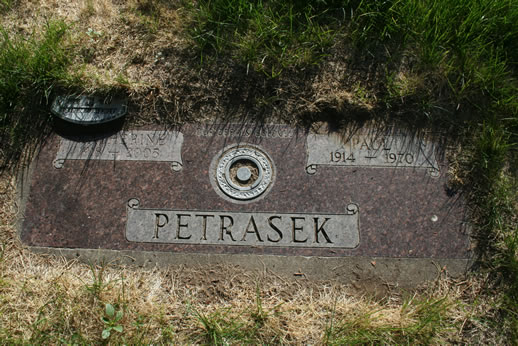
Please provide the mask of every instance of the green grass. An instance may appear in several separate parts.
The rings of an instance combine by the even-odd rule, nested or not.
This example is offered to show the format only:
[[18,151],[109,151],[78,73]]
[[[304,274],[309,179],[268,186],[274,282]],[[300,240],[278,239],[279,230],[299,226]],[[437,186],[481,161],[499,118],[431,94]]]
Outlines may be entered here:
[[268,77],[278,77],[284,69],[295,66],[301,67],[316,63],[325,55],[325,50],[332,45],[334,36],[329,24],[335,20],[328,12],[333,12],[324,1],[309,2],[296,0],[285,1],[204,0],[196,3],[195,7],[190,7],[194,18],[190,33],[193,39],[199,47],[202,59],[208,54],[212,53],[228,55],[247,65],[247,69],[264,72]]
[[452,2],[442,0],[413,2],[403,1],[371,2],[356,9],[357,17],[352,34],[357,45],[364,49],[371,49],[382,46],[388,50],[393,61],[388,66],[390,76],[390,69],[400,69],[401,65],[399,59],[403,57],[415,63],[406,65],[406,73],[422,76],[423,81],[423,90],[419,90],[418,96],[430,95],[434,104],[442,107],[446,112],[440,108],[431,109],[431,117],[441,117],[451,121],[465,110],[471,113],[466,120],[477,122],[481,112],[517,114],[518,104],[515,95],[518,90],[515,76],[518,58],[518,4],[513,1],[478,1],[466,0]]
[[[370,50],[385,49],[390,59],[386,67],[387,75],[385,99],[387,111],[396,113],[401,107],[406,109],[404,121],[412,123],[421,122],[425,126],[434,126],[456,137],[456,143],[462,145],[467,156],[463,161],[465,188],[473,213],[474,235],[478,243],[476,254],[479,263],[494,275],[494,281],[505,293],[500,306],[503,318],[496,326],[509,335],[512,340],[517,341],[518,291],[518,258],[517,247],[518,227],[517,212],[518,200],[516,152],[518,141],[518,81],[517,77],[518,49],[518,3],[514,1],[440,1],[393,1],[361,3],[356,9],[357,16],[351,36],[359,49]],[[418,80],[412,88],[394,77],[401,72]]]
[[14,0],[0,0],[0,14],[7,12],[9,10],[10,10],[14,3]]
[[0,137],[2,144],[0,148],[0,166],[19,159],[27,142],[40,137],[45,131],[51,119],[47,109],[49,98],[55,89],[61,86],[69,86],[74,82],[67,69],[71,61],[71,50],[68,49],[66,37],[68,28],[63,21],[49,21],[45,26],[41,34],[33,33],[30,37],[26,38],[21,35],[12,35],[0,26]]
[[[367,56],[388,51],[385,63],[388,79],[401,69],[403,57],[413,62],[406,67],[406,73],[418,75],[424,81],[414,93],[421,103],[420,112],[436,121],[449,122],[461,111],[482,110],[516,112],[518,108],[516,79],[511,75],[518,60],[518,4],[514,1],[482,1],[465,0],[452,2],[447,0],[431,1],[360,1],[356,0],[288,1],[203,0],[187,7],[193,17],[190,33],[199,50],[202,60],[212,54],[229,56],[250,69],[264,72],[268,77],[277,77],[285,70],[319,63],[329,52],[330,47],[339,40],[350,42],[358,54]],[[386,100],[389,105],[400,97],[387,80]]]
[[473,139],[473,156],[464,164],[470,168],[469,179],[472,183],[471,204],[476,222],[475,236],[478,242],[477,254],[479,262],[490,274],[491,280],[487,290],[489,295],[494,294],[495,288],[503,292],[502,299],[498,302],[501,313],[501,320],[489,320],[488,323],[508,334],[513,343],[518,342],[518,222],[517,217],[518,195],[518,183],[516,175],[516,169],[509,157],[512,153],[511,149],[516,147],[516,142],[513,142],[513,135],[505,126],[505,122],[497,123],[495,121],[481,124]]

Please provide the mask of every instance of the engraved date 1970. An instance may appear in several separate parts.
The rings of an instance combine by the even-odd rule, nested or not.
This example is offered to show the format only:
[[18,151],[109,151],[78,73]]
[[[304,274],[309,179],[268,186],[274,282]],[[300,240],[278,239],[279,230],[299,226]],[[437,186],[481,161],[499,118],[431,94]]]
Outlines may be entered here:
[[[417,161],[413,153],[407,152],[399,152],[395,153],[384,150],[384,152],[382,155],[372,155],[368,153],[361,158],[369,160],[372,159],[377,159],[381,156],[384,163],[397,165],[398,164],[405,164],[412,165]],[[329,161],[332,163],[353,164],[356,160],[355,153],[351,152],[347,152],[344,150],[337,150],[329,152]]]

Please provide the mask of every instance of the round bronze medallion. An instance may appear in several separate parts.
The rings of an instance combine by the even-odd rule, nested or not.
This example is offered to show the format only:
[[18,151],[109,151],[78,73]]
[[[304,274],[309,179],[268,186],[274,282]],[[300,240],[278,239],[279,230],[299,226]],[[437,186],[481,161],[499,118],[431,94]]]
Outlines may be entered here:
[[216,170],[216,179],[219,189],[228,196],[240,200],[249,200],[257,197],[267,190],[273,180],[273,166],[268,155],[256,147],[247,145],[240,145],[226,150],[220,157],[217,163]]

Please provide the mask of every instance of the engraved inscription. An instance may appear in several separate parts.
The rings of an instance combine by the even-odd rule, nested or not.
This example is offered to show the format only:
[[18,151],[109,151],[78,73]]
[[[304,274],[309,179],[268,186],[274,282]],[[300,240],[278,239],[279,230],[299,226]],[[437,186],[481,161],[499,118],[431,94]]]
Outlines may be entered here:
[[286,126],[274,124],[264,124],[255,126],[251,125],[229,124],[206,124],[199,127],[196,132],[197,136],[206,137],[220,137],[241,138],[246,137],[269,138],[291,138],[296,134],[294,129]]
[[62,138],[54,163],[55,168],[61,168],[66,160],[110,160],[133,161],[152,161],[171,162],[173,170],[177,171],[182,169],[181,149],[183,142],[183,134],[175,131],[127,131],[117,133],[109,137],[103,138],[92,136],[69,139]]
[[318,165],[345,166],[388,167],[407,167],[428,169],[431,175],[435,176],[438,172],[438,166],[435,154],[435,149],[432,143],[423,139],[412,139],[403,135],[379,135],[375,136],[363,134],[357,134],[350,137],[345,143],[333,136],[310,134],[307,138],[307,155],[306,170],[308,174],[315,174]]
[[359,210],[357,205],[351,204],[346,207],[344,214],[292,213],[235,212],[146,209],[139,208],[138,200],[133,199],[128,202],[127,213],[126,235],[127,241],[138,242],[222,245],[303,247],[336,248],[355,248],[359,243]]

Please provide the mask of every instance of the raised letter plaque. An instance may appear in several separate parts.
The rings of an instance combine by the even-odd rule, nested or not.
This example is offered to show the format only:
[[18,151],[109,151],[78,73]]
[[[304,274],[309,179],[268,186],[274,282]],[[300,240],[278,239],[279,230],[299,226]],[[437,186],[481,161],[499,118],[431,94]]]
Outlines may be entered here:
[[216,211],[202,211],[151,209],[140,208],[138,199],[131,199],[128,203],[127,212],[126,235],[127,240],[134,242],[227,245],[258,246],[304,247],[333,248],[356,248],[359,244],[359,210],[357,204],[349,204],[345,209],[343,214],[244,212]]
[[402,134],[372,135],[363,133],[353,135],[345,141],[333,136],[312,134],[307,136],[307,154],[306,171],[311,174],[315,173],[317,165],[374,167],[413,168],[427,168],[433,177],[438,175],[438,165],[435,156],[435,149],[432,143],[423,139],[418,139]]
[[60,144],[54,163],[55,168],[61,168],[66,160],[111,160],[134,161],[148,161],[171,162],[174,170],[182,166],[181,151],[183,140],[183,134],[176,131],[128,131],[124,132],[120,132],[109,137],[102,138],[93,136],[70,139],[62,138]]

